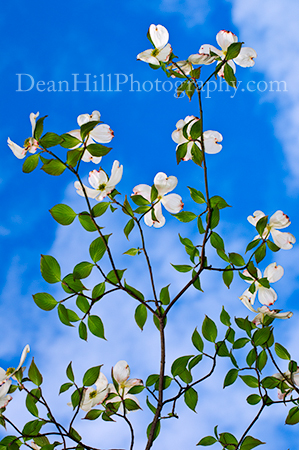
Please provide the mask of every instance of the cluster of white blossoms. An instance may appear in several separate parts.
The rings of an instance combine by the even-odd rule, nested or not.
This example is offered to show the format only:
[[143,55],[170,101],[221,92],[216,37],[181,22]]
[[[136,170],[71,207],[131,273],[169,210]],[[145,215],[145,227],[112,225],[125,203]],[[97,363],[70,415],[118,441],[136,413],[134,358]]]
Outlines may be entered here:
[[33,154],[37,151],[38,147],[38,141],[34,138],[34,134],[36,126],[36,120],[39,115],[39,111],[35,114],[30,112],[30,116],[29,116],[32,128],[32,135],[30,138],[26,139],[23,147],[22,147],[15,143],[8,137],[7,141],[8,145],[14,154],[18,159],[22,159],[26,157],[27,152]]
[[[281,312],[278,310],[270,310],[269,306],[273,305],[277,299],[277,295],[273,288],[265,286],[258,281],[265,278],[270,284],[279,280],[284,275],[284,270],[282,266],[278,265],[274,262],[265,269],[263,277],[260,270],[257,267],[257,278],[254,278],[246,269],[242,274],[248,279],[244,280],[250,284],[254,283],[254,292],[251,292],[250,288],[245,290],[240,299],[247,308],[253,312],[258,313],[252,322],[257,325],[263,322],[264,315],[274,318],[286,319],[292,317],[293,313],[289,311],[287,312]],[[256,236],[254,240],[261,238],[266,241],[271,235],[276,246],[286,250],[291,249],[296,241],[295,237],[291,233],[278,231],[287,227],[291,224],[289,217],[280,210],[278,210],[271,216],[269,221],[260,235]],[[262,211],[256,210],[252,216],[248,216],[248,220],[252,225],[256,226],[260,219],[266,216]],[[256,295],[263,306],[255,310],[253,306]]]
[[0,368],[0,408],[5,408],[7,405],[12,399],[11,395],[7,394],[10,388],[12,382],[10,378],[11,378],[15,379],[14,375],[22,366],[30,349],[29,345],[27,344],[23,350],[21,356],[20,361],[16,369],[11,367],[6,370],[2,368]]
[[288,388],[283,392],[279,389],[278,390],[278,397],[280,400],[284,400],[287,395],[288,395],[294,390],[294,386],[299,386],[299,369],[296,370],[296,371],[292,373],[288,370],[282,374],[280,373],[276,373],[272,376],[278,379],[278,380],[283,381],[287,384]]
[[[83,411],[87,412],[97,405],[102,404],[105,400],[105,404],[120,402],[120,410],[123,414],[124,410],[123,402],[127,399],[132,399],[139,407],[139,402],[136,396],[129,393],[130,389],[135,386],[143,386],[143,383],[141,379],[129,379],[130,373],[130,368],[127,362],[121,359],[113,368],[112,373],[116,385],[109,383],[105,375],[101,371],[95,384],[96,388],[89,387],[84,389],[80,407]],[[108,394],[113,394],[107,400]],[[69,407],[73,405],[68,402]]]
[[[191,133],[191,129],[194,124],[200,120],[200,119],[192,115],[191,116],[187,116],[183,119],[179,120],[176,124],[176,130],[172,134],[172,139],[177,144],[176,151],[180,145],[187,143],[187,150],[186,155],[182,158],[184,162],[192,159],[192,155],[191,151],[194,143],[202,151],[200,139],[192,139]],[[222,135],[216,131],[208,130],[203,133],[204,149],[205,153],[214,154],[221,152],[222,147],[220,143],[223,139]],[[185,136],[183,131],[185,126],[186,127]]]
[[[165,223],[165,218],[162,213],[162,204],[168,212],[175,214],[181,211],[184,205],[181,197],[177,194],[168,194],[177,187],[178,179],[174,176],[167,176],[164,172],[159,172],[154,179],[154,185],[157,191],[157,198],[153,206],[154,218],[150,209],[144,216],[144,220],[146,225],[158,228],[162,227]],[[139,184],[133,188],[133,192],[132,196],[136,195],[140,195],[150,203],[151,203],[151,186],[144,184]]]

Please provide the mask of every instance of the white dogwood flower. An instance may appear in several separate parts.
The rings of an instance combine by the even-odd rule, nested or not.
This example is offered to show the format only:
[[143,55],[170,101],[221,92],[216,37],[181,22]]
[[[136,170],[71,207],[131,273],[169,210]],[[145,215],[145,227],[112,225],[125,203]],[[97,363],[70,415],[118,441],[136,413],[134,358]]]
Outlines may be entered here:
[[0,408],[5,408],[9,402],[10,400],[11,402],[12,398],[11,396],[7,394],[11,385],[11,380],[7,380],[1,385],[0,386]]
[[30,348],[28,344],[24,347],[24,348],[22,352],[20,360],[18,365],[17,368],[9,367],[6,371],[2,368],[0,368],[0,385],[14,375],[22,366],[25,360],[27,355],[30,351]]
[[[186,143],[187,143],[187,150],[186,154],[183,159],[183,161],[187,161],[192,159],[191,151],[194,143],[201,151],[201,143],[199,139],[193,140],[190,133],[192,127],[199,119],[192,115],[191,116],[187,116],[183,119],[179,120],[176,124],[176,130],[172,133],[172,137],[173,141],[177,144],[176,151],[180,145]],[[220,152],[222,148],[222,144],[219,144],[223,139],[222,135],[216,131],[208,130],[203,133],[205,153],[211,154],[215,154]],[[186,138],[184,135],[183,130],[187,123],[186,132]]]
[[[256,296],[258,293],[258,298],[261,304],[268,306],[273,305],[277,298],[277,295],[273,288],[267,288],[262,285],[259,281],[254,279],[247,269],[242,274],[251,280],[244,280],[252,285],[253,281],[255,285],[255,290],[253,294],[247,288],[244,292],[240,298],[243,303],[248,307],[248,303],[252,306],[254,302]],[[282,266],[278,265],[274,262],[267,266],[264,272],[264,278],[268,279],[269,284],[277,281],[284,275],[284,270]],[[257,267],[257,278],[261,280],[262,276],[261,271]]]
[[[271,233],[274,242],[279,248],[284,249],[291,249],[296,241],[295,237],[291,233],[287,232],[282,232],[278,230],[285,228],[289,226],[291,222],[288,216],[278,209],[271,217],[262,234],[262,239],[267,239]],[[256,226],[257,222],[266,215],[262,211],[258,210],[253,213],[253,216],[248,216],[247,219],[253,226]],[[256,239],[261,236],[256,236],[255,240]]]
[[[98,124],[94,129],[90,131],[89,136],[87,140],[86,145],[87,146],[93,143],[99,143],[103,144],[108,143],[114,138],[114,134],[109,125],[103,124]],[[93,121],[100,121],[101,116],[99,111],[94,110],[91,115],[87,114],[82,114],[77,117],[77,122],[80,127],[86,123]],[[82,157],[82,161],[87,162],[91,161],[96,164],[100,163],[102,156],[98,157],[92,156],[88,150],[85,150]],[[80,129],[70,131],[67,133],[81,141],[81,143],[71,148],[79,148],[82,144],[82,140],[81,138]]]
[[[221,50],[212,45],[208,44],[202,45],[199,51],[199,54],[207,54],[211,55],[211,52],[219,56],[222,60],[225,59],[229,46],[234,43],[239,42],[237,37],[234,33],[225,30],[221,30],[216,36],[216,40]],[[242,47],[238,56],[232,60],[230,60],[226,63],[230,65],[234,73],[236,70],[235,64],[239,65],[242,67],[252,67],[255,63],[254,59],[257,55],[255,50],[249,47]],[[224,67],[222,67],[218,73],[219,76],[224,76]]]
[[[180,212],[184,205],[181,197],[177,194],[169,194],[177,185],[178,181],[175,176],[171,176],[167,177],[166,173],[160,172],[154,177],[154,185],[157,190],[158,194],[157,200],[153,207],[155,216],[157,220],[153,220],[151,211],[149,211],[145,214],[144,219],[146,225],[151,226],[158,228],[162,227],[165,223],[165,218],[162,213],[162,208],[161,203],[167,211],[173,214]],[[144,198],[151,204],[151,186],[143,184],[141,184],[134,187],[132,195],[140,195]]]
[[285,397],[291,393],[294,389],[293,385],[298,386],[299,388],[299,369],[298,369],[293,373],[292,373],[288,370],[282,374],[280,373],[276,373],[272,376],[276,378],[281,381],[283,381],[290,387],[284,392],[282,392],[279,388],[278,391],[278,398],[283,401]]
[[83,396],[80,404],[80,408],[84,411],[88,412],[95,406],[101,404],[105,400],[108,395],[109,390],[108,389],[108,381],[105,375],[100,372],[99,376],[95,383],[96,389],[92,387],[85,388],[83,392]]
[[137,55],[137,59],[148,63],[154,65],[159,66],[161,62],[165,62],[169,61],[169,58],[172,51],[170,44],[168,44],[169,36],[168,30],[164,26],[160,25],[156,25],[152,24],[149,28],[149,35],[152,42],[155,48],[147,50]]
[[30,116],[29,116],[32,128],[32,137],[28,138],[25,142],[23,147],[22,147],[15,143],[8,137],[7,141],[8,145],[14,154],[18,159],[22,159],[26,157],[27,152],[34,154],[37,150],[39,145],[37,140],[34,138],[34,134],[36,125],[36,118],[39,116],[39,112],[35,113],[37,114],[31,113]]
[[[94,170],[89,173],[89,182],[92,187],[91,189],[83,184],[87,197],[94,199],[98,201],[102,201],[105,197],[113,191],[115,187],[120,181],[122,177],[123,171],[123,165],[119,166],[119,161],[115,160],[112,167],[111,175],[109,179],[106,173],[103,169],[98,170]],[[84,192],[82,186],[79,181],[75,181],[74,185],[79,195],[85,197]]]

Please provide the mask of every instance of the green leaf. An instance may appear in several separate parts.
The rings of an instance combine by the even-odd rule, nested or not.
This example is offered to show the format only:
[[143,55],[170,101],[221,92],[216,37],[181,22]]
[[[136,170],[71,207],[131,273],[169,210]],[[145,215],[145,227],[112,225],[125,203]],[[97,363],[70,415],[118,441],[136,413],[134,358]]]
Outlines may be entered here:
[[88,336],[86,324],[82,321],[81,321],[78,328],[79,336],[81,339],[87,341],[87,338]]
[[135,320],[140,329],[143,330],[143,328],[146,322],[147,318],[147,309],[145,305],[143,304],[139,304],[141,305],[138,305],[135,311]]
[[90,305],[88,301],[84,296],[80,295],[79,294],[76,301],[76,305],[84,314],[88,312],[90,307]]
[[260,237],[259,239],[256,239],[251,242],[247,245],[245,253],[249,251],[258,245],[261,241]]
[[280,247],[279,247],[271,241],[269,240],[267,240],[266,243],[270,250],[274,252],[276,252],[280,250]]
[[229,253],[228,255],[231,263],[236,266],[244,266],[245,264],[245,262],[243,258],[240,254],[236,253]]
[[39,434],[40,430],[45,423],[44,421],[36,419],[36,420],[31,421],[26,423],[22,431],[22,435],[27,437],[30,436],[34,436]]
[[229,262],[229,258],[228,257],[225,253],[225,252],[221,250],[217,250],[217,252],[218,256],[226,262]]
[[223,388],[227,387],[227,386],[231,385],[237,380],[239,371],[238,370],[233,368],[234,369],[230,369],[227,373],[224,380]]
[[211,342],[215,342],[215,341],[217,337],[217,328],[214,322],[207,316],[206,315],[202,325],[202,333],[205,339]]
[[94,315],[90,315],[88,318],[88,327],[91,333],[96,336],[103,339],[106,339],[104,335],[104,327],[102,321],[99,316]]
[[233,349],[238,349],[243,348],[249,341],[250,343],[250,339],[246,338],[240,338],[236,340],[233,345]]
[[202,339],[196,328],[195,329],[192,335],[192,342],[194,346],[199,352],[203,352],[204,344]]
[[205,228],[203,227],[202,220],[200,216],[198,216],[197,224],[198,228],[200,234],[204,234],[205,232]]
[[257,439],[250,436],[246,436],[241,445],[240,450],[251,450],[251,449],[263,444],[265,444],[265,443]]
[[94,222],[91,215],[87,212],[86,211],[79,213],[78,216],[80,222],[83,228],[87,231],[92,232],[97,231],[97,227]]
[[[201,289],[200,279],[198,275],[197,277],[193,283],[193,286],[198,290],[202,292],[203,292],[202,287]],[[192,279],[194,278],[196,274],[197,274],[195,270],[193,270],[192,273]]]
[[50,294],[46,293],[38,293],[34,295],[33,296],[34,301],[39,308],[46,311],[49,311],[55,308],[58,303]]
[[212,436],[207,436],[203,438],[195,445],[200,446],[198,445],[204,446],[208,446],[212,445],[218,441]]
[[73,274],[67,274],[63,279],[61,284],[64,291],[68,293],[77,293],[81,292],[86,289],[82,283],[79,279],[74,279],[74,278]]
[[258,356],[256,364],[257,369],[260,371],[262,371],[266,364],[268,359],[267,354],[265,350],[262,350]]
[[151,203],[153,203],[156,199],[157,201],[158,195],[158,191],[154,184],[151,187]]
[[41,255],[40,268],[42,276],[45,280],[46,281],[51,284],[61,281],[61,270],[59,265],[56,259],[53,257],[49,255]]
[[[160,420],[158,420],[154,433],[153,438],[154,441],[158,436],[160,432],[161,427]],[[153,422],[149,424],[147,428],[147,437],[149,437],[153,423]]]
[[104,255],[106,251],[106,248],[105,241],[107,245],[108,244],[108,240],[110,236],[111,235],[108,235],[104,236],[104,241],[102,237],[99,237],[96,239],[90,244],[89,251],[90,256],[94,263],[98,262]]
[[150,202],[146,199],[140,195],[136,194],[132,194],[134,195],[131,195],[131,200],[138,206],[142,206],[149,205]]
[[134,215],[132,208],[130,204],[127,199],[127,196],[125,196],[125,199],[122,210],[124,213],[125,214],[130,216],[133,217]]
[[73,383],[71,383],[67,382],[69,383],[65,383],[61,385],[60,389],[59,394],[66,392],[67,390],[73,386]]
[[277,387],[281,382],[280,380],[272,376],[268,376],[263,379],[262,380],[262,386],[267,389],[273,389]]
[[190,135],[192,139],[193,140],[197,140],[200,136],[202,132],[202,121],[199,119],[195,121],[194,122],[191,127],[190,131]]
[[230,60],[236,58],[239,54],[243,43],[241,42],[235,42],[228,46],[225,57],[226,60]]
[[103,412],[103,410],[93,409],[89,411],[88,411],[85,417],[83,418],[86,420],[94,420],[101,416],[101,415]]
[[216,249],[224,251],[225,250],[224,246],[224,242],[222,238],[215,232],[212,232],[210,236],[210,242],[212,246]]
[[187,389],[184,394],[184,400],[186,404],[189,408],[195,412],[196,412],[195,410],[198,400],[198,394],[192,387],[188,389]]
[[157,374],[151,374],[153,375],[149,375],[146,381],[146,386],[149,387],[156,383],[159,379],[159,375]]
[[92,156],[99,157],[107,155],[111,150],[112,149],[111,147],[107,147],[101,144],[97,143],[92,143],[86,147],[86,150],[90,152]]
[[88,122],[83,124],[80,128],[80,132],[82,140],[83,141],[88,134],[94,129],[97,124],[98,126],[99,121],[90,121]]
[[167,285],[161,289],[159,297],[160,301],[163,305],[168,305],[170,302],[169,285]]
[[67,157],[66,164],[67,164],[71,167],[75,167],[78,162],[82,156],[83,154],[83,149],[76,149],[72,150],[69,150],[67,153]]
[[72,362],[70,362],[66,370],[66,374],[68,378],[71,382],[75,382],[73,381],[75,380],[72,368]]
[[49,210],[51,211],[49,211],[54,219],[60,224],[63,225],[70,225],[74,220],[77,215],[73,210],[72,208],[67,205],[63,204],[58,204]]
[[187,150],[187,146],[188,142],[181,144],[177,146],[176,152],[176,156],[177,164],[179,164],[182,159],[186,156]]
[[291,360],[291,357],[289,353],[281,344],[277,343],[275,343],[275,351],[278,357],[285,360]]
[[192,266],[186,265],[178,265],[170,264],[179,272],[185,273],[190,271],[191,269],[192,271]]
[[132,248],[123,253],[125,255],[135,256],[139,254],[140,254],[140,250],[139,248],[135,249],[137,248]]
[[181,374],[186,368],[187,365],[189,361],[194,355],[186,355],[188,356],[183,356],[176,359],[172,364],[171,368],[171,372],[173,376],[174,377]]
[[[137,385],[132,387],[128,390],[129,395],[130,394],[138,394],[142,392],[145,388],[145,386],[141,385]],[[164,377],[167,378],[171,378],[169,377]]]
[[252,394],[248,396],[246,400],[248,404],[252,405],[256,405],[257,404],[261,401],[261,397],[259,395],[255,394]]
[[235,76],[234,73],[233,69],[228,65],[230,64],[225,64],[224,69],[224,76],[225,80],[229,86],[236,88],[237,81]]
[[42,116],[44,117],[40,117],[36,122],[35,128],[34,131],[33,136],[38,142],[43,132],[43,125],[44,119],[48,116]]
[[272,331],[270,327],[264,327],[266,328],[257,329],[254,333],[252,338],[253,342],[256,346],[261,346],[267,343],[270,338],[272,334]]
[[[220,219],[219,209],[216,207],[211,210],[210,227],[211,230],[215,228],[216,228],[219,223]],[[208,215],[206,217],[208,220]]]
[[221,197],[217,195],[214,196],[210,198],[210,202],[211,208],[215,208],[215,207],[220,210],[221,209],[228,207],[230,207],[225,200]]
[[81,441],[82,438],[81,437],[77,431],[75,429],[71,427],[69,431],[69,433],[70,437],[75,439],[77,441]]
[[66,307],[62,304],[60,303],[58,306],[57,311],[58,309],[58,315],[60,320],[63,324],[71,327],[73,326],[70,322],[68,314]]
[[83,385],[88,387],[93,385],[96,381],[98,378],[100,373],[101,365],[98,365],[87,370],[84,375],[83,378]]
[[233,280],[234,274],[233,270],[230,270],[231,266],[229,264],[226,268],[226,270],[224,270],[222,274],[223,280],[226,286],[229,288]]
[[259,385],[258,379],[255,377],[251,375],[239,375],[239,376],[246,385],[252,388],[257,388]]
[[179,221],[184,222],[189,222],[193,220],[197,217],[193,212],[183,211],[180,212],[176,214],[172,214],[172,216],[176,217]]
[[[107,281],[115,285],[118,284],[118,280],[117,278],[114,270],[111,270],[107,275]],[[126,269],[122,270],[116,270],[117,273],[120,280],[122,279],[123,273],[124,273]]]
[[220,321],[226,326],[230,327],[231,325],[230,317],[228,313],[225,311],[224,306],[222,306],[222,310],[220,316]]
[[135,225],[134,219],[132,219],[134,218],[130,219],[127,223],[124,228],[124,233],[127,239],[129,240],[129,235],[133,229]]
[[103,295],[105,291],[105,282],[102,282],[94,287],[92,291],[92,298],[95,299],[99,300]]
[[[224,432],[226,433],[220,433],[219,437],[219,441],[224,447],[225,448],[229,450],[235,450],[236,446],[237,446],[238,442],[234,435],[233,435],[230,433]],[[230,444],[232,445],[229,445]]]
[[71,149],[81,143],[81,141],[73,136],[69,135],[71,134],[64,133],[66,134],[62,134],[61,137],[63,140],[60,144],[60,146],[64,148]]
[[203,357],[203,356],[204,355],[200,354],[196,356],[189,361],[188,366],[188,370],[191,371],[193,367],[194,368],[197,364],[198,366],[198,363],[202,361]]
[[98,202],[92,209],[92,213],[93,217],[98,217],[104,214],[109,206],[110,204],[110,202]]
[[53,147],[62,143],[63,142],[63,138],[60,136],[52,132],[48,132],[39,140],[39,144],[44,148],[48,148]]
[[125,407],[128,411],[132,411],[136,410],[141,409],[139,405],[132,399],[128,398],[127,397],[124,401],[125,405]]
[[262,238],[263,233],[268,221],[268,216],[264,216],[260,218],[257,223],[256,226],[257,231]]
[[39,154],[35,154],[27,157],[24,162],[22,167],[22,171],[25,173],[29,173],[33,171],[38,165],[39,159]]
[[299,423],[299,409],[298,407],[294,407],[289,410],[285,423],[289,425],[293,425]]
[[297,363],[295,361],[291,360],[289,364],[288,369],[291,373],[293,373],[297,371],[298,367]]
[[60,175],[65,171],[66,167],[67,166],[58,160],[54,159],[50,159],[49,162],[43,164],[43,165],[41,168],[42,170],[48,174],[55,176],[59,176]]
[[28,393],[26,399],[26,407],[27,409],[33,416],[38,417],[39,413],[38,412],[38,408],[37,408],[35,399],[32,397],[30,393]]
[[74,267],[73,276],[75,280],[78,279],[82,279],[87,278],[90,274],[94,266],[95,265],[89,262],[84,261],[78,264]]
[[42,376],[39,371],[36,365],[35,366],[34,358],[32,358],[32,361],[29,368],[28,372],[28,376],[31,381],[36,385],[39,386],[42,384],[43,380]]
[[266,245],[264,242],[255,252],[254,254],[257,265],[258,264],[265,258],[266,254]]
[[217,351],[217,355],[221,357],[230,357],[230,354],[226,345],[225,341],[220,341],[215,344],[215,347]]
[[206,201],[203,193],[193,188],[188,186],[188,188],[190,192],[191,197],[196,203],[201,204],[206,203]]

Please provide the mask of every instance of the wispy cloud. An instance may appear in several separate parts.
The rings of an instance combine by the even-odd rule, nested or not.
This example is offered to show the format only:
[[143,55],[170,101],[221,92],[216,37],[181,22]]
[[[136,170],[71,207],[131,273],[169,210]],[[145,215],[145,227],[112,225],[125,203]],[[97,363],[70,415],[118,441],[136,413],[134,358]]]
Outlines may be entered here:
[[179,13],[183,14],[186,21],[187,27],[192,27],[196,25],[203,24],[210,10],[210,6],[208,0],[162,0],[160,7],[161,10],[166,12]]

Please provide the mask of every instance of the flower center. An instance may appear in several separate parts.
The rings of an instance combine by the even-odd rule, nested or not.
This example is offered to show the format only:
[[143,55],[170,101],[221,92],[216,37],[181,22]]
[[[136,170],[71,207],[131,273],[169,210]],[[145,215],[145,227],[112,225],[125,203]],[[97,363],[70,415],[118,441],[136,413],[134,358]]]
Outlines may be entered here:
[[152,52],[152,56],[156,57],[159,53],[159,49],[155,48]]
[[89,398],[92,399],[96,397],[97,393],[97,391],[95,390],[91,391],[89,394]]
[[105,189],[106,185],[106,184],[103,183],[98,186],[98,190],[104,191],[103,190]]
[[7,369],[6,374],[8,376],[12,375],[15,371],[15,368],[11,367]]

